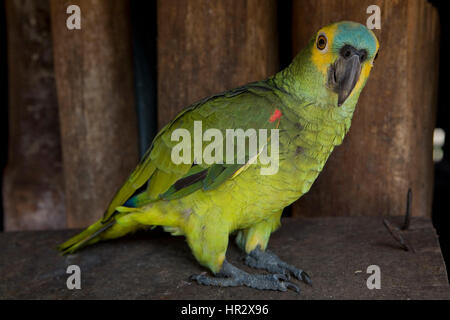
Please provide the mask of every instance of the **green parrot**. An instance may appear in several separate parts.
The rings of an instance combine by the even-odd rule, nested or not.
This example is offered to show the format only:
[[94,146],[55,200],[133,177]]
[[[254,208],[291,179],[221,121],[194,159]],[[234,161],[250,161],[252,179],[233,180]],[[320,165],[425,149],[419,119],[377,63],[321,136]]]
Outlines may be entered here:
[[[199,284],[215,286],[245,286],[257,289],[285,291],[289,289],[300,291],[297,285],[289,281],[291,275],[309,284],[311,280],[306,272],[285,262],[266,249],[270,236],[280,225],[280,219],[283,209],[307,192],[323,168],[334,147],[341,144],[350,127],[353,114],[360,94],[367,81],[379,48],[379,43],[374,33],[361,24],[345,21],[326,26],[319,30],[288,67],[268,79],[253,83],[206,98],[186,108],[158,133],[150,147],[128,179],[114,196],[102,219],[58,247],[65,254],[72,253],[83,247],[104,240],[120,237],[144,228],[160,226],[173,235],[183,235],[197,261],[211,271],[211,275],[201,274],[190,277]],[[202,141],[199,147],[195,126],[201,123],[203,130],[216,129],[215,139],[228,137],[228,129],[277,131],[275,138],[260,142],[256,155],[247,147],[240,156],[233,155],[236,147],[214,149],[214,154],[223,158],[211,163],[198,157],[209,147]],[[236,243],[246,254],[245,262],[249,267],[269,271],[263,274],[246,272],[226,261],[226,254],[230,234],[236,234]],[[277,155],[277,167],[269,175],[261,172],[268,164],[258,160],[264,152]],[[180,162],[173,156],[175,148],[182,153],[184,161]],[[180,137],[189,133],[185,146],[180,148]],[[243,141],[248,142],[251,137],[247,135]]]

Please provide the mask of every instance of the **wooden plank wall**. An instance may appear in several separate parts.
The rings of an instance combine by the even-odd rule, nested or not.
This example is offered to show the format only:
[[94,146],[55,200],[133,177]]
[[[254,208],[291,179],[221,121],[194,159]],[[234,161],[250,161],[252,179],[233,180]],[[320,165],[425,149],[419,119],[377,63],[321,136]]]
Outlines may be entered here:
[[236,0],[220,1],[198,0],[181,1],[173,0],[159,0],[157,12],[158,26],[158,123],[160,128],[169,121],[183,108],[201,98],[254,81],[262,79],[278,71],[277,7],[275,0]]
[[[59,105],[59,113],[63,151],[67,227],[83,227],[101,217],[116,190],[125,180],[138,161],[138,147],[136,117],[134,98],[133,67],[129,12],[129,2],[120,0],[97,1],[93,0],[67,1],[51,0],[51,11],[56,80]],[[82,11],[81,30],[69,30],[66,26],[66,8],[70,5],[78,5]]]
[[54,76],[49,3],[45,1],[32,1],[6,0],[8,52],[9,130],[8,164],[3,177],[3,190],[4,226],[6,230],[54,229],[66,227],[64,199],[64,188],[60,134],[58,119],[58,106]]
[[[138,146],[132,44],[130,25],[129,0],[96,1],[92,0],[60,1],[7,0],[9,65],[10,159],[3,182],[6,230],[75,227],[82,227],[100,217],[114,192],[138,161]],[[343,145],[336,150],[309,194],[293,205],[293,216],[342,215],[400,215],[404,213],[407,189],[411,187],[413,194],[413,214],[419,216],[430,215],[432,188],[432,132],[434,125],[437,76],[439,23],[436,10],[424,0],[292,0],[292,36],[293,55],[299,51],[316,31],[325,24],[345,19],[366,23],[366,7],[376,3],[382,10],[381,30],[375,32],[381,41],[381,50],[370,80],[361,97],[350,133]],[[157,25],[157,124],[160,129],[182,108],[203,97],[253,81],[263,79],[279,70],[281,53],[279,44],[280,34],[276,0],[157,0],[156,21],[147,21]],[[82,13],[82,30],[67,30],[66,25],[66,8],[72,4],[80,6]]]
[[381,8],[381,30],[374,30],[380,42],[381,48],[369,81],[360,98],[353,120],[351,129],[343,144],[334,151],[321,174],[309,193],[293,205],[293,215],[313,216],[356,215],[405,215],[407,189],[412,188],[412,214],[416,216],[431,216],[432,187],[433,181],[432,138],[436,111],[439,35],[439,22],[437,10],[426,1],[418,0],[405,1],[339,0],[294,0],[293,5],[293,49],[295,53],[305,45],[313,33],[322,26],[339,20],[351,20],[365,24],[368,15],[363,9],[375,3]]

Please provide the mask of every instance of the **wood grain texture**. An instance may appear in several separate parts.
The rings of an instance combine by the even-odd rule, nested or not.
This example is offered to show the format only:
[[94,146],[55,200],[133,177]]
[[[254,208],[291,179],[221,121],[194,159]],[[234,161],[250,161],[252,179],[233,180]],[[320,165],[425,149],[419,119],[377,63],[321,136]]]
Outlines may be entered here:
[[424,0],[401,1],[319,0],[307,0],[293,2],[293,50],[297,53],[320,27],[336,21],[351,20],[365,24],[367,19],[366,8],[373,3],[381,7],[381,30],[374,30],[381,44],[379,55],[367,85],[362,94],[355,112],[351,129],[342,146],[336,148],[310,192],[293,205],[294,216],[343,215],[401,215],[405,214],[407,189],[412,187],[412,216],[430,216],[433,187],[432,134],[435,122],[435,114],[438,60],[439,22],[437,10]]
[[[450,293],[447,274],[436,233],[429,218],[412,218],[410,230],[405,233],[404,237],[414,249],[415,253],[404,251],[385,229],[381,217],[322,217],[312,218],[282,219],[282,226],[270,239],[269,248],[285,261],[306,271],[312,278],[313,286],[309,286],[291,277],[292,281],[301,287],[301,295],[289,290],[285,292],[252,289],[244,286],[223,288],[199,285],[189,279],[191,275],[206,272],[194,258],[183,237],[174,237],[162,232],[142,232],[113,241],[103,242],[87,248],[77,254],[62,258],[53,247],[75,234],[75,230],[32,232],[0,233],[0,250],[8,259],[0,259],[0,298],[8,299],[172,299],[240,300],[317,299],[356,299],[373,300],[450,299]],[[82,290],[66,290],[67,266],[77,264],[82,270]],[[250,273],[260,272],[243,265],[242,252],[231,241],[227,253],[227,260],[236,266]],[[366,283],[368,278],[367,267],[374,264],[381,268],[381,290],[368,290]],[[180,318],[180,308],[170,308],[175,310],[172,317],[166,309],[164,315],[170,319]],[[391,221],[396,226],[401,224],[402,217]],[[276,313],[271,309],[270,314],[277,320]]]
[[[68,227],[82,227],[101,217],[115,191],[125,180],[138,161],[138,150],[135,106],[134,101],[133,72],[129,19],[129,2],[119,0],[99,1],[89,0],[71,1],[51,0],[51,12],[55,59],[55,66],[63,147],[67,218]],[[68,30],[66,26],[66,8],[73,4],[81,8],[81,30]]]
[[8,59],[9,123],[8,164],[3,176],[3,198],[5,231],[65,228],[66,224],[64,204],[62,157],[59,133],[58,109],[53,68],[53,56],[51,38],[51,27],[49,19],[50,9],[47,1],[6,0],[6,7],[8,39]]
[[276,0],[236,0],[218,1],[196,0],[185,1],[169,0],[159,0],[157,12],[158,20],[158,123],[160,128],[169,121],[183,108],[201,98],[254,81],[263,79],[278,71],[277,18]]

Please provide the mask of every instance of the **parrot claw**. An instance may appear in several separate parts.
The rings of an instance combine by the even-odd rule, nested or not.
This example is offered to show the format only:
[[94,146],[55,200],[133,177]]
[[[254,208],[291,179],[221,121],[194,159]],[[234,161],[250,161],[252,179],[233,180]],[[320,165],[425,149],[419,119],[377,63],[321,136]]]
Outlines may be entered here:
[[288,276],[291,274],[296,278],[304,282],[309,285],[313,285],[310,276],[304,271],[298,268],[283,261],[277,256],[269,250],[263,251],[258,247],[246,256],[245,260],[245,264],[253,268],[258,269],[262,269],[272,273],[277,273],[284,274]]
[[290,277],[289,274],[282,273],[280,274],[250,274],[232,265],[225,260],[222,267],[221,272],[218,273],[216,277],[210,277],[204,274],[194,275],[190,277],[190,280],[197,281],[198,284],[210,286],[232,287],[235,286],[245,286],[261,290],[265,290],[286,291],[290,289],[300,294],[300,288],[296,285],[288,281]]

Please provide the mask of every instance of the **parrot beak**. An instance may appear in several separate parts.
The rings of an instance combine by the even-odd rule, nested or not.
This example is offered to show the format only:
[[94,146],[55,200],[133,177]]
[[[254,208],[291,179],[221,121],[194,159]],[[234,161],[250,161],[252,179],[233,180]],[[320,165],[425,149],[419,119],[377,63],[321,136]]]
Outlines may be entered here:
[[365,50],[357,50],[351,46],[346,45],[341,49],[339,58],[330,66],[328,74],[328,85],[332,90],[338,94],[338,106],[342,105],[351,93],[359,79],[361,71],[361,63],[365,60],[367,55]]

